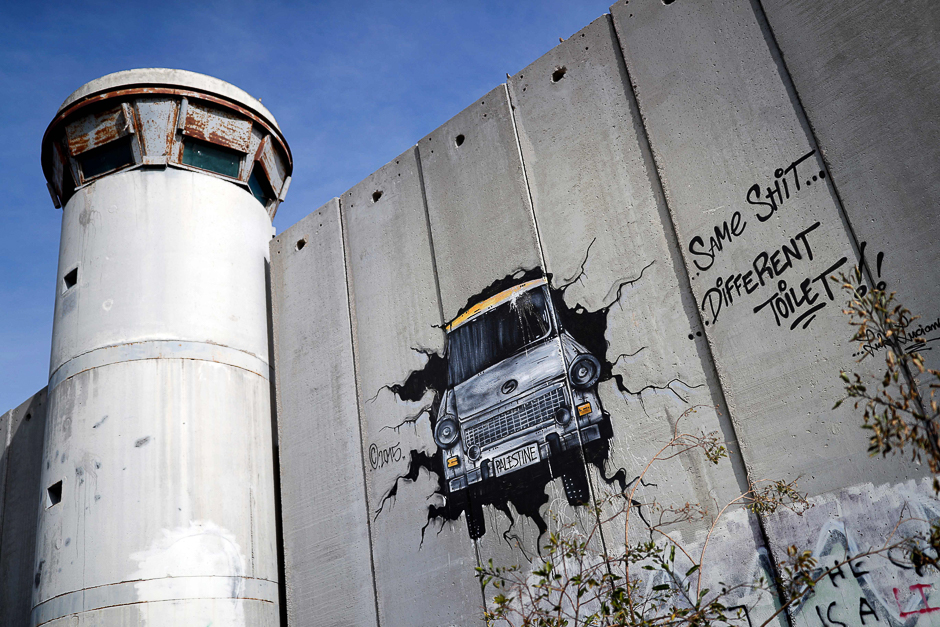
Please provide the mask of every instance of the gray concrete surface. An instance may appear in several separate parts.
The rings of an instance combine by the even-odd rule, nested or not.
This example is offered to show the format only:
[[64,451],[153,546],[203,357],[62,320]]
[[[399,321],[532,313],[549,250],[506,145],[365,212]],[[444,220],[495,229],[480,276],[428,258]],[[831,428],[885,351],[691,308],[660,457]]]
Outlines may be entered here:
[[0,501],[2,505],[0,517],[0,625],[19,627],[29,624],[33,583],[37,520],[41,504],[42,491],[40,477],[44,428],[46,419],[46,392],[44,388],[0,418],[0,431],[4,437],[4,446],[0,467]]
[[[838,370],[855,366],[851,333],[840,308],[846,299],[828,276],[852,269],[857,259],[829,177],[763,25],[748,2],[705,1],[697,2],[614,4],[611,10],[685,258],[693,293],[703,311],[705,328],[751,480],[803,476],[800,486],[815,495],[850,484],[865,475],[877,483],[905,478],[908,471],[894,462],[868,459],[866,435],[858,428],[859,416],[849,407],[830,410],[843,391]],[[762,286],[754,265],[763,268],[763,257],[780,272],[764,272]],[[774,190],[782,191],[773,197],[776,207],[754,203],[768,202],[768,185]],[[774,297],[784,282],[790,302]],[[719,282],[732,282],[730,298]],[[784,244],[801,258],[785,257]]]
[[423,171],[431,232],[437,264],[444,318],[448,322],[454,318],[470,297],[482,291],[487,285],[516,271],[534,268],[541,265],[529,199],[505,85],[500,85],[420,141],[417,145]]
[[405,383],[411,374],[424,369],[431,353],[442,353],[444,340],[440,305],[416,150],[411,148],[341,196],[362,431],[362,454],[366,477],[378,606],[382,624],[425,626],[465,623],[478,612],[482,600],[474,571],[477,561],[474,545],[467,536],[465,520],[429,519],[431,506],[444,504],[438,474],[414,466],[415,455],[435,456],[437,450],[430,427],[434,390],[428,390],[417,400],[402,400],[391,388]]
[[288,614],[289,625],[377,625],[364,474],[345,271],[342,231],[338,200],[334,199],[271,241],[272,293],[276,349],[277,409],[280,450],[281,491]]
[[[866,255],[875,282],[882,280],[919,319],[912,329],[930,328],[921,336],[928,341],[923,352],[929,366],[940,369],[940,282],[932,280],[930,272],[938,262],[937,242],[940,238],[940,221],[927,216],[935,216],[940,186],[940,118],[931,114],[940,99],[940,5],[929,0],[889,4],[872,0],[843,4],[818,3],[807,0],[763,0],[762,4],[787,67],[858,240],[867,242]],[[879,267],[878,253],[886,253]]]

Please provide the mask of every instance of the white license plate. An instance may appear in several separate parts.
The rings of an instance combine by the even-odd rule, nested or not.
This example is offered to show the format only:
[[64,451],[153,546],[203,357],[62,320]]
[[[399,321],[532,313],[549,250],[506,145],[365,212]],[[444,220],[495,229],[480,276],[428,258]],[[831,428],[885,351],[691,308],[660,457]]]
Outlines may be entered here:
[[536,463],[540,461],[539,447],[537,443],[533,443],[524,447],[502,455],[493,460],[493,464],[496,477]]

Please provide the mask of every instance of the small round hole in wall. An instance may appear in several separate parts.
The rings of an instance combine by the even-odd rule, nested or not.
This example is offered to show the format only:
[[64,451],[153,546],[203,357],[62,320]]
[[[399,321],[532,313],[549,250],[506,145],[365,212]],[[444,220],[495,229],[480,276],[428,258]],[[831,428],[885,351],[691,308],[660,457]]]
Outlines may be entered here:
[[27,412],[24,418],[24,421],[29,421],[31,418],[31,413],[28,412],[28,414]]
[[556,68],[552,74],[552,82],[556,83],[563,79],[565,75],[567,70],[565,66],[561,66]]
[[372,195],[372,199],[373,203],[376,203],[382,197],[383,193],[381,190],[376,190]]
[[675,0],[662,0],[662,1],[664,5],[668,5],[672,4]]
[[296,242],[295,248],[299,251],[303,249],[307,242],[305,237]]
[[462,134],[458,134],[455,138],[455,143],[457,147],[461,146],[464,142],[466,137]]

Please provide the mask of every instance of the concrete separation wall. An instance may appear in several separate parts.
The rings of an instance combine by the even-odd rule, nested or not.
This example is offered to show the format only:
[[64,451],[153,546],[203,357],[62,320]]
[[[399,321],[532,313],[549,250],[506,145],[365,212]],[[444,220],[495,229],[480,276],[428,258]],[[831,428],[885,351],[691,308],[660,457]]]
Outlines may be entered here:
[[[835,275],[862,264],[872,285],[882,281],[922,318],[929,362],[940,333],[935,210],[937,122],[929,114],[940,77],[935,51],[940,10],[924,2],[909,11],[865,1],[843,10],[803,0],[621,0],[604,15],[476,101],[360,184],[282,233],[271,245],[288,604],[291,623],[409,625],[480,624],[483,601],[473,567],[489,563],[536,568],[547,533],[569,522],[585,530],[598,523],[587,508],[635,484],[646,463],[676,430],[717,434],[730,456],[715,467],[692,455],[657,465],[637,493],[645,507],[700,502],[710,511],[702,520],[670,529],[689,547],[702,547],[716,511],[752,486],[773,479],[797,480],[815,505],[807,517],[734,510],[717,526],[708,546],[709,579],[768,575],[791,543],[814,550],[824,564],[889,532],[904,510],[933,521],[940,511],[921,470],[902,458],[870,459],[859,413],[848,407],[830,409],[843,392],[839,369],[860,369]],[[883,622],[910,627],[937,608],[935,577],[917,577],[887,557],[874,558],[777,621],[822,626]],[[643,538],[647,521],[631,519],[629,540],[617,519],[603,526],[598,545],[615,550]],[[740,593],[750,621],[761,621],[775,609],[771,597]]]
[[44,388],[12,410],[0,416],[0,440],[4,445],[0,463],[0,574],[0,625],[24,626],[29,624],[31,605],[30,601],[34,582],[36,535],[38,515],[44,504],[44,496],[40,481],[44,432],[46,417],[46,391]]

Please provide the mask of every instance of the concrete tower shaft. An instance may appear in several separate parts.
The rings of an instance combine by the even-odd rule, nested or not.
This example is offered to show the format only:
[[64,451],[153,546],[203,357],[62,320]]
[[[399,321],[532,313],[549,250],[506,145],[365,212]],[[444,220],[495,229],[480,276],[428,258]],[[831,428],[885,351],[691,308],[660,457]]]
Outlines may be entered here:
[[290,182],[291,154],[273,117],[255,98],[221,80],[180,70],[144,69],[111,74],[84,86],[67,98],[43,137],[42,162],[54,203],[63,208],[42,482],[45,492],[39,521],[32,625],[278,625],[279,615],[267,293],[268,243],[272,235],[271,220]]

